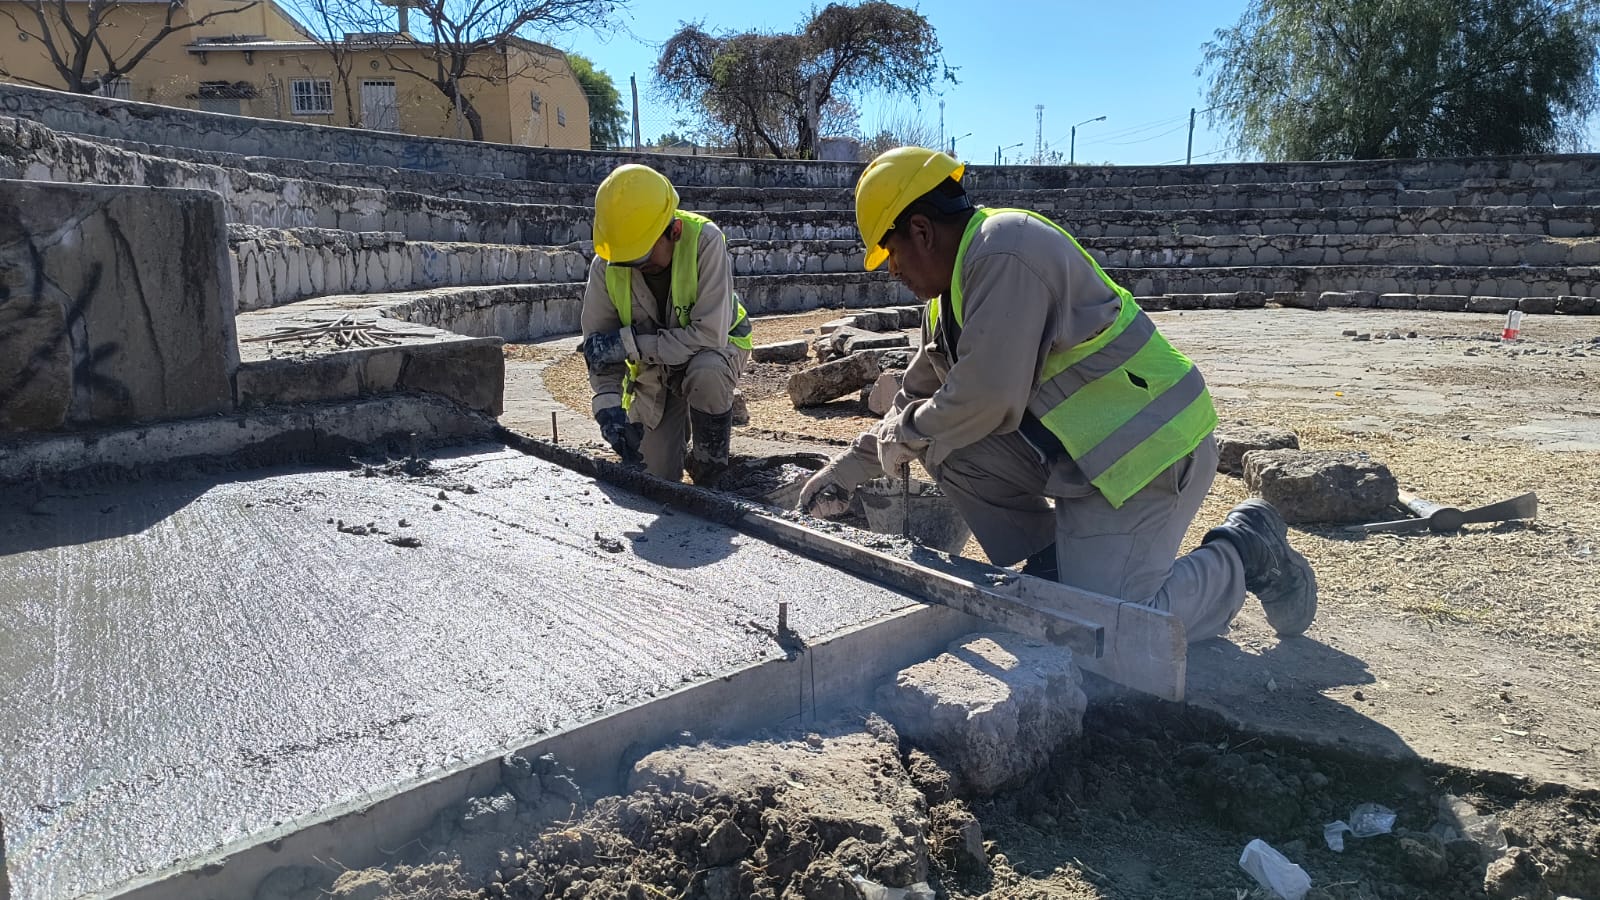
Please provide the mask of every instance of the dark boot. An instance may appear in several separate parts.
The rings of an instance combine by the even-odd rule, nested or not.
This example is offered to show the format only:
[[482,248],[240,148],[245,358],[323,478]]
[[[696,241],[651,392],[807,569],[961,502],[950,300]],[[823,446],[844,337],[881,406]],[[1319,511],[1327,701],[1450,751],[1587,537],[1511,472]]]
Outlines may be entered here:
[[1317,606],[1317,590],[1314,572],[1304,557],[1288,544],[1286,523],[1276,509],[1264,500],[1250,499],[1236,506],[1226,517],[1223,524],[1210,530],[1201,543],[1225,540],[1234,547],[1244,566],[1246,588],[1260,600],[1269,623],[1280,636],[1299,635],[1309,628],[1314,619]]
[[709,487],[727,470],[729,463],[732,416],[732,411],[714,415],[691,408],[690,412],[692,443],[685,462],[685,468],[696,486]]
[[1054,582],[1060,582],[1059,570],[1056,552],[1056,543],[1052,544],[1027,558],[1021,569],[1022,574]]

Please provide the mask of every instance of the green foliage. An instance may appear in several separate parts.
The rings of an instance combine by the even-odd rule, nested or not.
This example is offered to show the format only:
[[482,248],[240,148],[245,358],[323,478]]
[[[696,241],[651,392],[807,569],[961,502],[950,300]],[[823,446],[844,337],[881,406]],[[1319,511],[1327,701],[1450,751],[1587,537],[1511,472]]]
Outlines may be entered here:
[[685,24],[666,44],[657,63],[655,82],[673,101],[698,113],[709,141],[730,143],[741,156],[764,152],[779,157],[813,158],[818,138],[829,129],[854,128],[856,112],[850,97],[868,90],[917,94],[927,90],[940,75],[954,81],[952,70],[940,64],[941,47],[930,23],[918,11],[881,0],[869,0],[856,5],[834,3],[815,13],[793,33],[711,34],[698,24]]
[[1205,44],[1200,74],[1210,72],[1209,98],[1213,119],[1227,124],[1239,149],[1258,152],[1268,160],[1398,158],[1553,152],[1574,145],[1579,127],[1597,105],[1596,69],[1600,14],[1589,0],[1254,0],[1238,23]]
[[595,149],[614,149],[622,145],[627,135],[628,115],[620,94],[609,74],[603,70],[596,69],[592,61],[583,55],[569,52],[567,57],[589,103],[591,147]]

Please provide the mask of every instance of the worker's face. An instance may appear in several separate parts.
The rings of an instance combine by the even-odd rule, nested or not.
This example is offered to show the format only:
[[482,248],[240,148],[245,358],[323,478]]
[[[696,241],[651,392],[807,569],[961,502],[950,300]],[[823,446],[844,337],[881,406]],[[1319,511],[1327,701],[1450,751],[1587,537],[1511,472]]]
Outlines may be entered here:
[[646,275],[656,275],[670,268],[675,244],[682,236],[682,221],[675,218],[666,232],[653,245],[649,254],[635,266]]
[[936,250],[936,232],[930,220],[920,215],[912,215],[902,227],[896,228],[887,235],[883,245],[888,252],[888,266],[890,274],[900,281],[920,300],[926,301],[943,294],[949,288],[952,266],[949,262],[942,260]]

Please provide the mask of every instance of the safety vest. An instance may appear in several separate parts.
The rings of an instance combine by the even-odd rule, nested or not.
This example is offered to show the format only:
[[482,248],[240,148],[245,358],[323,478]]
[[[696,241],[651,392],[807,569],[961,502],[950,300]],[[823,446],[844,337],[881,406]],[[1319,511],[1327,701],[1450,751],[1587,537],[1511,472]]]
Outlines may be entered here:
[[[1039,383],[1026,408],[1060,443],[1087,478],[1116,509],[1174,463],[1191,453],[1217,425],[1218,418],[1202,375],[1192,362],[1163,337],[1127,290],[1116,284],[1070,234],[1048,218],[1028,210],[978,209],[967,226],[957,254],[950,295],[951,310],[958,328],[964,321],[960,281],[964,254],[984,219],[1003,212],[1017,212],[1046,223],[1067,238],[1119,300],[1119,313],[1112,325],[1083,344],[1047,355]],[[927,308],[931,332],[938,331],[939,297]]]
[[[698,243],[703,227],[711,220],[696,214],[679,210],[673,215],[684,222],[681,236],[674,246],[669,293],[673,312],[680,327],[687,327],[699,293],[698,272]],[[623,327],[631,327],[632,297],[632,268],[608,265],[606,271],[606,290],[618,313]],[[736,293],[732,297],[735,307],[734,322],[728,333],[728,342],[735,347],[748,351],[752,349],[752,329],[745,310]],[[635,384],[642,370],[642,364],[629,360],[623,386],[623,405],[625,409],[631,407]]]

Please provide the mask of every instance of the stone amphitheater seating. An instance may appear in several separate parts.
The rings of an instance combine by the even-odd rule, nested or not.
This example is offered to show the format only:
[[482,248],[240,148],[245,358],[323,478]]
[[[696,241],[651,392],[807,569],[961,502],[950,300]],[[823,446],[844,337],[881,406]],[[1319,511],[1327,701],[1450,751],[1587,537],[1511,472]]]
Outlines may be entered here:
[[[522,341],[573,331],[591,248],[587,242],[594,186],[611,167],[636,158],[656,164],[679,184],[684,206],[711,214],[729,236],[738,288],[751,312],[896,305],[911,298],[883,273],[864,273],[850,205],[856,167],[851,164],[665,157],[492,146],[245,119],[0,85],[0,177],[200,189],[220,195],[227,220],[241,339],[262,335],[286,322],[357,314],[439,331],[428,353],[484,354],[483,337]],[[1337,304],[1403,308],[1592,312],[1600,289],[1600,156],[1159,167],[972,167],[966,180],[979,203],[1037,209],[1072,231],[1113,277],[1154,308]],[[256,404],[300,399],[318,386],[347,394],[369,391],[369,381],[344,370],[325,370],[296,385],[290,363],[244,352],[239,394]],[[357,361],[383,355],[369,347],[332,352]]]

